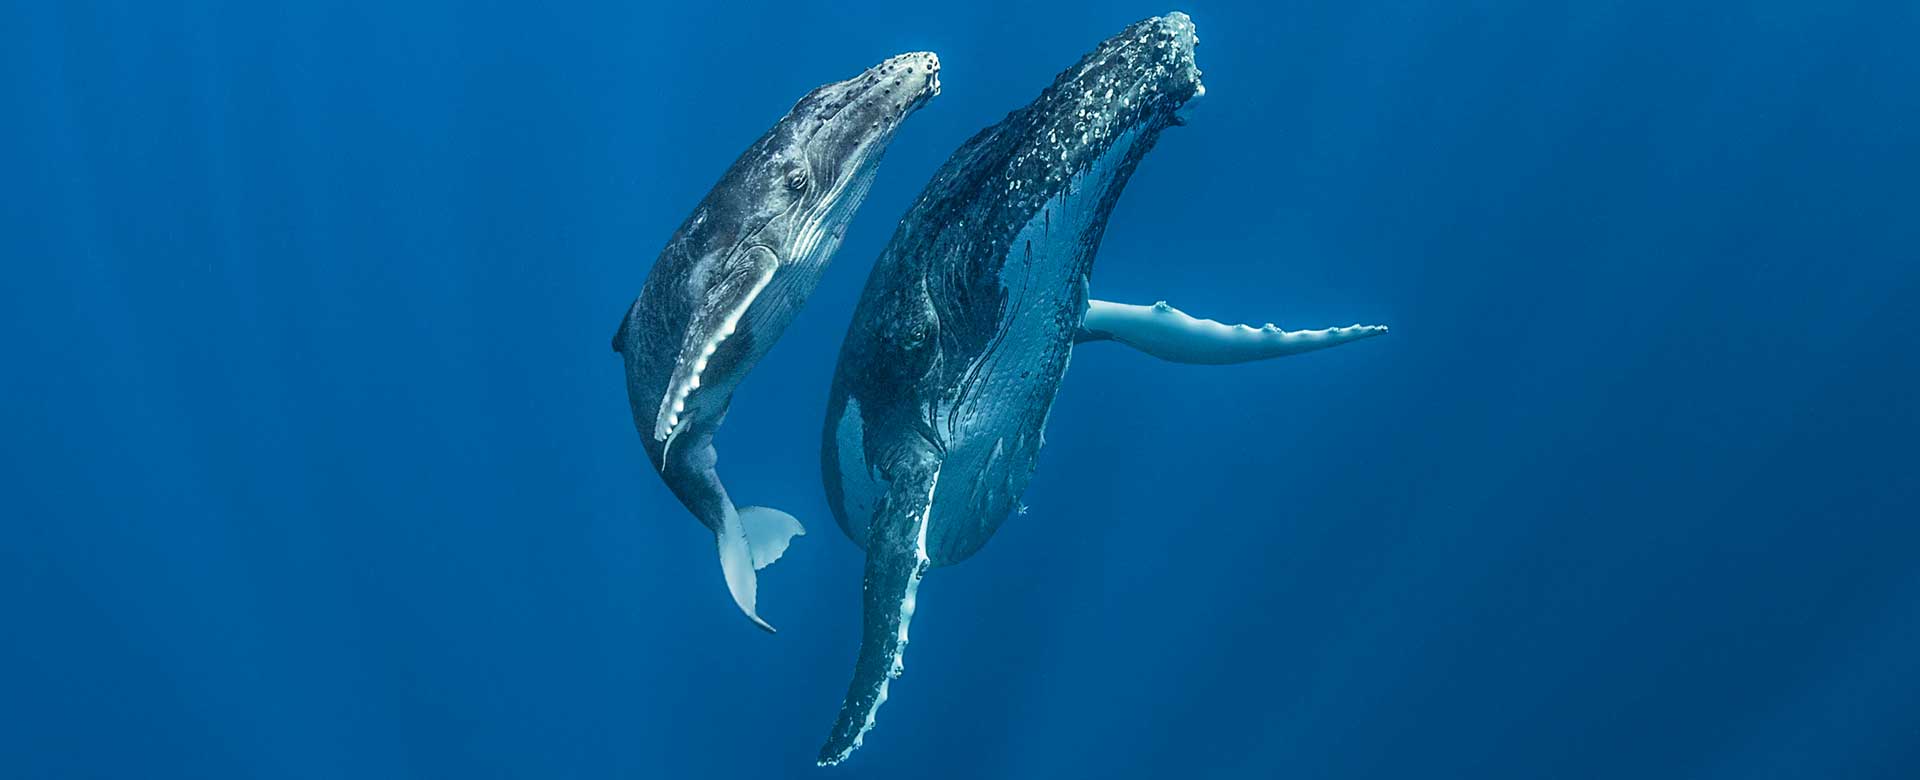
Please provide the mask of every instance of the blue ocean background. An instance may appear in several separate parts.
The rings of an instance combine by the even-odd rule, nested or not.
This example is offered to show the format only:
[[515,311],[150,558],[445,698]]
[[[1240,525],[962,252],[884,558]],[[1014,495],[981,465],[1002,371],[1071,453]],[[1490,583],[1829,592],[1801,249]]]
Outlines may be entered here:
[[[1107,343],[1079,350],[1056,406],[1028,504],[975,559],[928,576],[905,668],[865,747],[844,767],[811,766],[844,693],[858,638],[861,554],[835,528],[819,487],[818,440],[833,361],[866,272],[919,187],[960,141],[1036,96],[1058,71],[1129,22],[1173,8],[1141,3],[214,3],[27,0],[0,6],[0,496],[0,776],[11,778],[709,777],[1920,778],[1920,768],[1920,10],[1913,2],[1192,1],[1208,95],[1144,162],[1115,212],[1096,270],[1095,296],[1289,328],[1385,322],[1391,335],[1319,353],[1236,367],[1171,366]],[[940,53],[945,93],[906,123],[820,292],[739,393],[718,447],[734,496],[791,510],[811,529],[762,579],[761,608],[781,633],[756,631],[727,600],[709,537],[666,492],[642,455],[609,337],[665,240],[736,155],[811,87],[920,48]]]

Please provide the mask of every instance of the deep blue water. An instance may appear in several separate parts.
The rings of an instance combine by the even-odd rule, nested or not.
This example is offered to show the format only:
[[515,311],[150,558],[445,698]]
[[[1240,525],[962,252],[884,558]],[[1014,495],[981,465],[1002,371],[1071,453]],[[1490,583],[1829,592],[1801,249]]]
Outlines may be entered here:
[[[1030,8],[1026,3],[501,4],[25,2],[0,7],[0,333],[7,347],[0,382],[0,777],[1467,777],[1908,778],[1920,776],[1920,504],[1920,7],[1910,2],[1193,2],[1209,96],[1145,161],[1115,213],[1096,272],[1095,295],[1292,328],[1383,321],[1389,336],[1310,355],[1236,367],[1169,366],[1110,344],[1082,348],[1057,403],[1028,505],[975,559],[928,576],[903,676],[863,751],[832,771],[811,766],[844,691],[858,637],[860,553],[834,529],[819,487],[817,444],[832,361],[867,269],[925,177],[966,137],[1023,103],[1096,42],[1162,5]],[[792,510],[813,530],[762,578],[761,609],[783,632],[762,635],[727,600],[707,533],[682,511],[644,461],[608,338],[664,241],[735,156],[807,89],[916,48],[942,55],[944,94],[907,122],[821,291],[737,397],[719,448],[735,496]]]

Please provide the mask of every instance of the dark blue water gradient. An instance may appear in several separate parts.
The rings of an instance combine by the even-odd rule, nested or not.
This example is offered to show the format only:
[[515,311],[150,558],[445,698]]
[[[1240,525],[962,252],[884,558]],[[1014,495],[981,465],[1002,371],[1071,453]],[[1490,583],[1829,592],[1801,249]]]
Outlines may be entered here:
[[[1920,775],[1920,479],[1915,479],[1920,328],[1920,13],[1912,3],[1207,2],[1192,5],[1209,96],[1146,160],[1114,215],[1095,279],[1096,296],[1290,328],[1384,321],[1391,335],[1322,353],[1235,368],[1173,367],[1104,343],[1075,356],[1027,505],[977,558],[928,578],[903,676],[865,749],[835,771],[810,767],[843,691],[857,641],[859,556],[826,514],[814,455],[832,360],[867,268],[925,177],[966,137],[1026,101],[1097,40],[1165,6],[879,3],[632,4],[31,2],[0,7],[0,325],[8,367],[0,373],[0,775],[14,777],[1887,777]],[[738,396],[720,447],[737,497],[790,509],[813,529],[762,580],[761,607],[784,631],[762,636],[728,604],[708,538],[647,470],[607,339],[664,240],[731,160],[804,91],[903,50],[939,52],[945,93],[906,125],[822,289]]]

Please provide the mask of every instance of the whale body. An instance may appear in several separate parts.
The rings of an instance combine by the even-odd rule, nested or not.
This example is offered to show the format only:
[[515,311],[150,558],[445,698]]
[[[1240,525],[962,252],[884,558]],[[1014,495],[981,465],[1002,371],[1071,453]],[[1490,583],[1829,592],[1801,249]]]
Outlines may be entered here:
[[939,91],[937,56],[923,52],[895,56],[848,80],[815,88],[738,158],[667,243],[612,338],[612,349],[623,356],[632,417],[647,455],[670,490],[701,523],[714,532],[726,586],[740,610],[759,627],[774,630],[757,612],[757,570],[778,559],[803,526],[787,513],[762,507],[736,507],[717,476],[713,439],[740,381],[777,339],[814,288],[872,182],[884,152],[900,123]]
[[818,759],[822,765],[840,763],[861,745],[899,674],[922,578],[931,568],[960,562],[979,551],[1016,507],[1034,471],[1047,419],[1076,343],[1115,341],[1176,363],[1232,363],[1316,349],[1385,332],[1374,326],[1296,332],[1194,319],[1165,304],[1132,306],[1088,299],[1091,268],[1111,210],[1138,164],[1167,128],[1183,123],[1176,111],[1205,92],[1194,60],[1195,26],[1177,12],[1131,24],[1060,74],[1037,99],[969,139],[933,176],[872,269],[838,357],[822,438],[822,472],[830,508],[846,536],[865,550],[862,640],[847,695]]

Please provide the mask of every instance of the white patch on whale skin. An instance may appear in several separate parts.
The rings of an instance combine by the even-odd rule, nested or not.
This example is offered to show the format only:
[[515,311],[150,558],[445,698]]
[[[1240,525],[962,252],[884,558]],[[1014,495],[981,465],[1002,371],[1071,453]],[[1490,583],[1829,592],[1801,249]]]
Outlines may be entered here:
[[[865,459],[864,421],[861,415],[862,408],[857,398],[849,395],[842,414],[835,428],[835,456],[838,469],[843,509],[842,516],[850,520],[871,518],[880,493],[884,485],[875,479]],[[868,527],[864,524],[848,530],[864,548]]]

